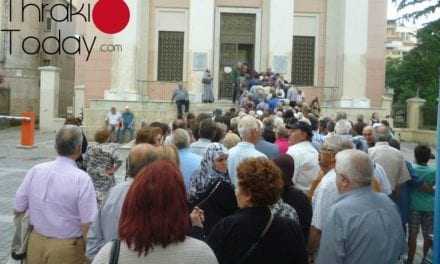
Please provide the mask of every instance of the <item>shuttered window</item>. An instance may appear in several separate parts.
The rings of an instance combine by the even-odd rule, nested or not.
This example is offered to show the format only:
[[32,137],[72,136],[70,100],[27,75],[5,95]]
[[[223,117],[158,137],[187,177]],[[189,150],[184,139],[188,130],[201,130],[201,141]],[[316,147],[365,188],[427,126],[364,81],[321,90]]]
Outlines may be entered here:
[[184,49],[184,32],[160,31],[159,34],[158,62],[158,81],[183,81],[183,71]]
[[315,56],[315,37],[303,36],[294,36],[293,43],[293,48],[292,71],[292,80],[295,85],[310,86],[314,86]]

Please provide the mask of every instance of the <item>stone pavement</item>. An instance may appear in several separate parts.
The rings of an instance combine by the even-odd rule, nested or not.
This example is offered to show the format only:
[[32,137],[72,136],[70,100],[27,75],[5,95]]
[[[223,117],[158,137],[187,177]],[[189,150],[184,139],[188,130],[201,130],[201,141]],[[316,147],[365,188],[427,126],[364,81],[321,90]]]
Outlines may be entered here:
[[[16,191],[23,179],[27,171],[33,166],[40,163],[52,160],[56,155],[54,148],[54,133],[42,133],[37,130],[35,140],[37,148],[29,150],[15,148],[20,140],[20,133],[18,128],[10,128],[12,129],[0,130],[0,264],[6,263],[9,257],[10,243],[14,231],[13,224],[13,199]],[[412,152],[415,144],[403,143],[402,149],[408,159],[412,160]],[[119,182],[124,178],[124,164],[116,174]],[[125,161],[128,152],[128,149],[121,149],[119,157]]]

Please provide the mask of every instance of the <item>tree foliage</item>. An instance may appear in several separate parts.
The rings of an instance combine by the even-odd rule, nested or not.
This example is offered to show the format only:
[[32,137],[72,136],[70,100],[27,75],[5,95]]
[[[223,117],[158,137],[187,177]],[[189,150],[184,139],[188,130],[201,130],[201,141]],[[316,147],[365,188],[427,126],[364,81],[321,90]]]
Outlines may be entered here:
[[[437,103],[439,82],[440,52],[440,19],[432,22],[422,29],[417,32],[418,46],[409,52],[400,59],[388,59],[386,69],[386,78],[387,86],[394,89],[394,104],[405,104],[406,100],[417,95],[419,90],[419,96],[427,100],[426,105],[426,109],[432,109],[434,114]],[[425,119],[434,118],[431,123],[435,123],[435,115],[432,114]]]
[[393,2],[398,4],[398,10],[402,10],[408,7],[417,5],[417,4],[430,2],[430,4],[426,7],[425,8],[408,13],[402,16],[402,19],[406,19],[407,20],[411,19],[416,20],[421,17],[424,16],[432,14],[438,9],[440,8],[440,1],[436,0],[437,1],[423,0],[393,0]]

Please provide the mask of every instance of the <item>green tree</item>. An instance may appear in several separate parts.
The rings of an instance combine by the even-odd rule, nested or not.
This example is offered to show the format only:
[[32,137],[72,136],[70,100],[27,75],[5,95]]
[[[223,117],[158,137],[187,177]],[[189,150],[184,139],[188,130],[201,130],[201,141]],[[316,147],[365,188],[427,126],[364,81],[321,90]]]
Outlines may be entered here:
[[420,0],[393,0],[393,2],[398,4],[398,10],[401,10],[406,8],[407,7],[414,6],[421,3],[430,2],[431,4],[424,8],[423,9],[408,13],[402,16],[403,19],[411,19],[416,20],[421,17],[426,15],[433,14],[439,7],[440,9],[440,1]]
[[425,27],[417,32],[418,46],[409,52],[400,59],[387,59],[386,76],[387,86],[394,88],[394,104],[404,104],[407,99],[417,95],[427,100],[426,105],[426,109],[432,109],[431,114],[427,112],[424,116],[424,124],[435,125],[435,115],[438,93],[438,82],[440,62],[440,19],[430,23]]

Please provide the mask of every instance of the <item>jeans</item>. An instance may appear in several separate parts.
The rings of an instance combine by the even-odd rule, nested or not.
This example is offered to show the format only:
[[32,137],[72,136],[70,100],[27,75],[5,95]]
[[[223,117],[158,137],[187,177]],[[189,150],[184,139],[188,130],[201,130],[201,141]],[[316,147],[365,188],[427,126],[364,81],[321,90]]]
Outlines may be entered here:
[[189,100],[178,100],[180,101],[176,101],[178,117],[182,117],[183,116],[183,112],[182,108],[185,107],[185,113],[188,113],[189,111]]
[[127,130],[129,133],[129,140],[130,142],[133,138],[134,134],[134,129],[130,127],[125,127],[119,130],[119,134],[118,139],[119,137],[119,143],[124,143],[125,135]]

